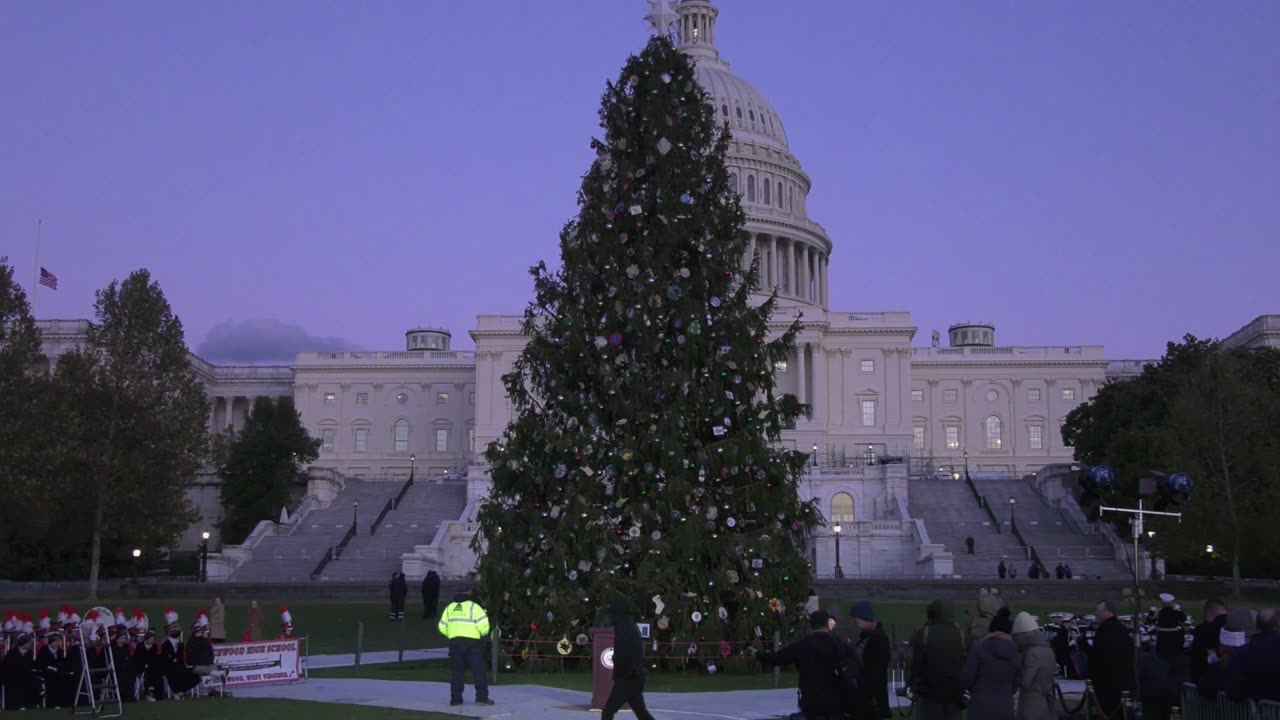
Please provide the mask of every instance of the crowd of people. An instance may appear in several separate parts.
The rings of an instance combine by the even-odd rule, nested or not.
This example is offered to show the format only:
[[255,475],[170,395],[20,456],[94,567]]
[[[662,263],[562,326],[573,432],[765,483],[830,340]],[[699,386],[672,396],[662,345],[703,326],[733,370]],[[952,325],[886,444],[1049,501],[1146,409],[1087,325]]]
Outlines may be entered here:
[[[215,662],[214,645],[226,642],[225,606],[221,598],[216,598],[210,612],[200,608],[186,635],[177,612],[171,607],[164,612],[162,627],[157,632],[146,613],[137,609],[128,617],[123,609],[91,608],[81,617],[73,606],[63,605],[55,616],[42,609],[36,617],[9,610],[0,629],[0,710],[24,710],[30,708],[67,708],[87,705],[85,671],[87,664],[98,701],[114,700],[102,692],[104,675],[91,671],[113,668],[121,702],[152,701],[185,695],[209,676],[220,684],[210,692],[218,695],[227,671]],[[253,602],[242,640],[261,640],[262,610]],[[280,639],[293,637],[292,617],[287,608],[281,608]]]
[[[960,628],[950,602],[941,599],[927,606],[926,623],[911,636],[902,662],[904,683],[897,693],[911,700],[915,716],[924,720],[958,720],[964,715],[991,720],[1057,720],[1064,704],[1057,687],[1059,678],[1089,680],[1092,714],[1105,718],[1120,718],[1126,692],[1141,700],[1148,718],[1168,718],[1180,704],[1183,683],[1193,683],[1207,697],[1223,692],[1235,699],[1280,701],[1280,640],[1276,610],[1230,610],[1221,599],[1206,603],[1204,621],[1194,626],[1171,594],[1161,594],[1161,604],[1141,619],[1136,659],[1131,616],[1119,616],[1110,600],[1098,603],[1093,613],[1079,617],[1054,612],[1046,625],[1028,612],[1014,612],[998,594],[980,594],[967,628]],[[808,603],[810,634],[778,651],[758,655],[767,665],[795,665],[799,672],[800,716],[808,720],[882,720],[889,717],[889,671],[895,654],[870,602],[860,601],[850,609],[848,623],[818,608],[816,595]]]

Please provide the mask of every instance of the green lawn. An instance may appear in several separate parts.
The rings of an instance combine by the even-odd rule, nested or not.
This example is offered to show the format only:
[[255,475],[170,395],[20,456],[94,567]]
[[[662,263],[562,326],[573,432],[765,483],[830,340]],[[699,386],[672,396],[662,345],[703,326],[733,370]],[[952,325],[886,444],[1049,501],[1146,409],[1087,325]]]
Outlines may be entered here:
[[[155,703],[132,703],[125,706],[125,717],[135,720],[223,720],[234,717],[277,720],[456,720],[462,716],[349,705],[279,700],[229,698],[174,701]],[[21,717],[38,719],[70,717],[66,709],[24,712]]]
[[[721,673],[711,675],[701,672],[651,672],[647,678],[646,692],[721,692],[745,690],[774,689],[773,672]],[[377,680],[449,682],[450,676],[446,660],[415,663],[364,665],[357,671],[354,667],[317,669],[310,672],[311,678],[357,678]],[[591,673],[585,670],[522,672],[500,673],[495,684],[533,684],[585,692],[592,690]],[[795,672],[780,672],[778,688],[796,688]]]

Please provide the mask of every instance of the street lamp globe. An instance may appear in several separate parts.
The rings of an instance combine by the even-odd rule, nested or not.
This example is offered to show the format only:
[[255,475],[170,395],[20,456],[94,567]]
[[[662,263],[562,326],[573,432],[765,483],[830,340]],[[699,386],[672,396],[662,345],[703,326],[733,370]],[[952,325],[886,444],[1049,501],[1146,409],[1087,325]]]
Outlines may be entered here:
[[833,532],[836,534],[840,534],[842,529],[840,524],[835,524],[833,527]]
[[209,540],[211,536],[210,532],[206,531],[204,531],[201,536],[203,540],[207,541]]
[[1213,544],[1208,544],[1205,548],[1205,552],[1211,554],[1215,552],[1215,548]]
[[132,550],[132,555],[135,559],[140,557],[142,553],[143,552],[139,549],[136,548]]

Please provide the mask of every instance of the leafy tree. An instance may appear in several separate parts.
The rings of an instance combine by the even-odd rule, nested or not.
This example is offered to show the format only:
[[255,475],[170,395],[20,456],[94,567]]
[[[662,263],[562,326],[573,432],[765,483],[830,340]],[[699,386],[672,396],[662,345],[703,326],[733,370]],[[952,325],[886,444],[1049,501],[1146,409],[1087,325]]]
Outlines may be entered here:
[[604,94],[600,115],[606,138],[592,143],[598,155],[579,191],[580,214],[560,233],[561,271],[534,266],[535,298],[524,314],[528,345],[504,381],[516,418],[487,452],[493,491],[478,513],[479,578],[505,636],[518,641],[576,639],[613,597],[627,596],[653,624],[658,640],[682,643],[673,655],[687,662],[686,644],[766,639],[800,603],[809,578],[804,542],[818,515],[796,492],[805,457],[778,447],[781,430],[803,410],[792,395],[775,395],[773,364],[787,356],[799,324],[770,341],[768,323],[776,301],[750,305],[758,269],[742,270],[744,215],[724,164],[728,140],[696,79],[691,61],[665,38],[653,38],[639,56],[633,56]]
[[[32,316],[28,299],[24,289],[14,281],[13,267],[0,261],[0,389],[7,391],[15,385],[31,379],[41,354],[41,336]],[[13,408],[7,402],[4,407]]]
[[1182,525],[1148,521],[1150,527],[1160,529],[1148,545],[1165,555],[1172,564],[1204,569],[1207,544],[1231,558],[1232,573],[1237,583],[1242,572],[1266,575],[1280,573],[1280,556],[1261,541],[1267,534],[1270,509],[1280,497],[1280,447],[1273,430],[1280,422],[1280,350],[1222,349],[1218,343],[1187,336],[1182,343],[1169,343],[1165,356],[1133,380],[1106,384],[1094,398],[1071,412],[1063,428],[1064,441],[1075,448],[1077,459],[1090,464],[1109,464],[1117,473],[1117,487],[1112,501],[1132,506],[1139,498],[1139,481],[1153,472],[1186,472],[1195,480],[1194,499],[1181,508],[1184,515]]
[[[113,281],[96,295],[95,320],[90,323],[83,348],[61,357],[56,377],[77,399],[66,421],[66,463],[75,469],[88,510],[83,520],[89,531],[89,597],[95,599],[104,546],[133,543],[151,547],[169,542],[196,518],[185,497],[185,485],[201,467],[207,448],[206,422],[210,411],[205,390],[191,366],[180,320],[174,315],[162,291],[146,270],[137,270],[123,281]],[[136,516],[145,507],[145,516]]]
[[260,520],[274,518],[288,502],[291,487],[300,481],[299,463],[308,463],[317,459],[320,441],[310,437],[304,426],[291,398],[273,399],[258,397],[242,430],[228,442],[225,458],[219,466],[219,475],[223,479],[222,496],[225,512],[221,527],[223,538],[236,539],[246,537]]

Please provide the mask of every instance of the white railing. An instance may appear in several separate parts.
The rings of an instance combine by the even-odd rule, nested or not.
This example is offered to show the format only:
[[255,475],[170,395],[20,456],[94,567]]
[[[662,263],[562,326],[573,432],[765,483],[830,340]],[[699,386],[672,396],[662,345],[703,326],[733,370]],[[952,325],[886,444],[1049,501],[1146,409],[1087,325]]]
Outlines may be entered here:
[[431,361],[452,361],[475,362],[475,352],[460,350],[442,351],[420,350],[418,351],[355,351],[333,352],[302,352],[297,355],[297,362],[305,363],[339,364],[394,360]]
[[1010,347],[921,347],[913,348],[913,358],[920,359],[964,357],[983,357],[998,356],[1017,357],[1058,358],[1072,360],[1104,360],[1104,349],[1100,346],[1014,346]]

